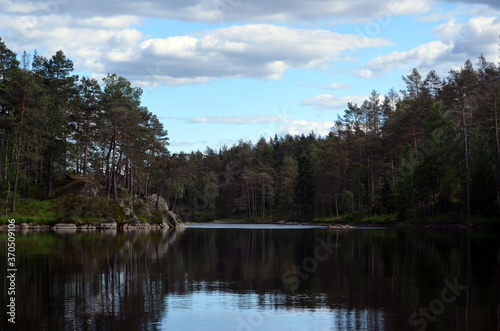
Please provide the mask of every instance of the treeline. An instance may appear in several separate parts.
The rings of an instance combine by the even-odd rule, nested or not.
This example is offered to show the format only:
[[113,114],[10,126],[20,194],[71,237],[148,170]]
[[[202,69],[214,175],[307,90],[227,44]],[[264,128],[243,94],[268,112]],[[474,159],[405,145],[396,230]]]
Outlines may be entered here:
[[119,194],[148,194],[152,188],[156,189],[163,175],[162,166],[164,158],[168,155],[167,144],[167,134],[157,117],[140,104],[142,89],[133,86],[125,78],[112,74],[105,77],[101,86],[96,79],[74,75],[72,61],[59,51],[49,59],[36,54],[30,55],[25,52],[19,62],[15,53],[0,40],[0,195],[4,203],[4,214],[15,213],[17,198],[50,199],[57,196],[58,185],[71,173],[79,173],[95,177],[105,188],[107,200],[116,200]]
[[312,133],[308,135],[277,137],[268,141],[262,138],[254,145],[242,141],[230,148],[224,148],[217,152],[211,149],[177,157],[181,161],[169,177],[168,183],[171,203],[181,202],[187,212],[194,212],[208,219],[242,216],[258,219],[273,219],[310,220],[316,218],[364,218],[376,215],[388,215],[399,220],[414,219],[427,219],[436,215],[455,220],[476,216],[494,218],[499,216],[500,170],[497,106],[500,100],[500,66],[488,62],[481,56],[475,69],[469,60],[458,70],[451,70],[447,77],[441,78],[433,70],[423,77],[416,69],[403,78],[406,88],[398,93],[393,88],[384,97],[374,90],[369,98],[360,105],[349,103],[343,115],[338,117],[328,136],[320,137]]
[[429,218],[438,215],[465,219],[473,216],[498,217],[500,210],[500,166],[497,107],[500,93],[500,65],[488,62],[481,56],[476,66],[469,61],[443,78],[431,71],[423,77],[416,69],[403,78],[407,88],[398,92],[392,89],[384,97],[374,90],[361,105],[349,103],[343,115],[338,117],[328,136],[306,135],[262,138],[255,144],[242,141],[231,147],[201,152],[170,154],[167,148],[167,133],[157,117],[140,105],[141,91],[124,78],[116,75],[108,75],[101,86],[95,79],[73,75],[73,63],[60,51],[50,58],[23,53],[20,63],[16,55],[0,41],[0,198],[4,200],[5,214],[14,212],[18,198],[49,199],[57,196],[57,189],[68,174],[76,173],[94,177],[104,188],[107,201],[116,201],[119,197],[135,198],[156,193],[167,199],[170,206],[187,219],[206,220],[237,217],[278,220],[311,220],[317,218],[361,218],[376,215],[392,215],[400,220]]

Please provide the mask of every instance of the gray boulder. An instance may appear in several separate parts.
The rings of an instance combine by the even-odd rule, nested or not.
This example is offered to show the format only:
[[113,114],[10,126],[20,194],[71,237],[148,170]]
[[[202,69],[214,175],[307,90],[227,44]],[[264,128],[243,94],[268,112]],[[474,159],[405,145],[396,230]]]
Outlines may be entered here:
[[168,211],[169,209],[167,202],[160,196],[159,199],[156,193],[146,197],[146,204],[151,208],[156,209],[156,203],[158,199],[158,210],[161,211]]
[[74,224],[59,223],[54,226],[53,230],[57,232],[72,232],[77,230],[77,226]]
[[97,226],[97,229],[104,230],[116,230],[117,228],[117,222],[113,220],[114,221],[109,222],[101,223]]

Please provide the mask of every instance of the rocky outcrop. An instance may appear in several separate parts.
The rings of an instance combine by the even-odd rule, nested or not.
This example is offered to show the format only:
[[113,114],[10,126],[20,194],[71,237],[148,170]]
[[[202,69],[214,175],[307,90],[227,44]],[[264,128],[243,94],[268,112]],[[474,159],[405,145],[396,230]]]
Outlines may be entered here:
[[[107,193],[106,188],[90,175],[76,174],[66,174],[57,191],[58,199],[58,213],[57,218],[59,223],[54,226],[46,226],[55,231],[76,231],[77,229],[82,231],[103,230],[134,229],[147,230],[153,228],[158,229],[179,227],[184,225],[170,208],[164,198],[155,194],[143,197],[129,195],[123,188],[118,188],[121,194],[114,202]],[[19,225],[19,229],[25,231],[33,229],[33,224],[24,224]],[[77,223],[84,223],[92,218],[94,224],[81,224],[77,225],[68,223],[72,220],[77,220]],[[95,219],[105,221],[97,225]]]
[[[167,202],[162,198],[164,197],[158,197],[156,193],[146,197],[145,198],[146,203],[151,210],[156,209],[160,211],[161,212],[166,211],[170,210],[169,209]],[[156,208],[156,205],[158,201],[158,208]]]
[[84,196],[91,197],[97,197],[100,193],[104,192],[105,188],[90,175],[76,174],[67,174],[66,176],[67,184],[62,187],[59,191],[64,194],[80,194]]
[[79,231],[94,231],[96,230],[96,226],[93,224],[82,224],[77,227]]
[[53,228],[54,231],[59,232],[76,232],[77,228],[78,227],[74,224],[68,223],[58,223],[60,224],[56,224]]
[[102,230],[116,230],[117,228],[117,222],[113,220],[114,221],[109,222],[101,223],[97,225],[97,229]]
[[[180,221],[175,213],[170,210],[168,204],[163,197],[159,197],[156,193],[142,198],[134,197],[134,199],[118,199],[119,206],[123,209],[128,225],[121,228],[125,230],[157,228],[174,228],[184,226],[183,222]],[[142,222],[141,219],[145,219],[149,222]],[[134,208],[130,208],[132,204]]]

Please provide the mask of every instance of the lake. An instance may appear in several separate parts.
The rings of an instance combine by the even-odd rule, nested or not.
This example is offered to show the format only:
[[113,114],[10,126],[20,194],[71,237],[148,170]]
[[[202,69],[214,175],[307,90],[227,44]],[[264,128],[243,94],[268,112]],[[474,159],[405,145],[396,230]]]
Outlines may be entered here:
[[[34,232],[16,233],[16,328],[12,328],[4,311],[0,329],[37,330],[368,330],[500,330],[500,237],[498,231],[485,229],[438,229],[404,228],[337,229],[309,226],[200,224],[177,230],[144,232],[38,233]],[[0,255],[4,281],[0,282],[3,308],[7,306],[7,235],[2,232]]]

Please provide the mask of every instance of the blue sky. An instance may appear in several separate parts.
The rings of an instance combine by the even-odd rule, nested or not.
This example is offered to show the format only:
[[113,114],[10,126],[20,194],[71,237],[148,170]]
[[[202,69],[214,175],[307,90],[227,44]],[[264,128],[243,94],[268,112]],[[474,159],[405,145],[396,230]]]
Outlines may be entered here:
[[401,77],[416,67],[424,77],[431,68],[444,77],[450,69],[458,68],[469,58],[476,64],[478,55],[483,54],[488,61],[499,62],[500,4],[497,0],[469,1],[401,0],[397,1],[357,0],[346,1],[330,0],[172,0],[168,1],[106,0],[38,0],[34,1],[0,0],[0,35],[8,47],[19,53],[37,51],[50,58],[60,48],[74,63],[77,73],[100,78],[111,72],[125,77],[144,90],[142,103],[158,116],[168,131],[171,152],[205,150],[207,146],[216,149],[237,143],[239,139],[255,142],[261,137],[289,134],[327,134],[337,115],[342,114],[348,102],[361,103],[374,89],[384,96],[392,86],[398,91],[404,87]]

